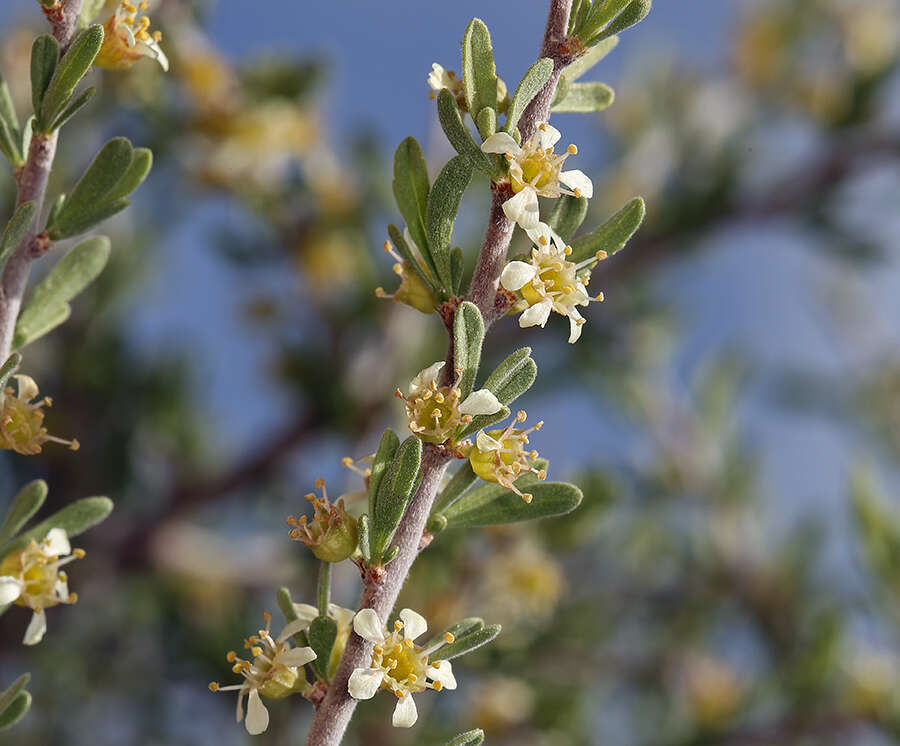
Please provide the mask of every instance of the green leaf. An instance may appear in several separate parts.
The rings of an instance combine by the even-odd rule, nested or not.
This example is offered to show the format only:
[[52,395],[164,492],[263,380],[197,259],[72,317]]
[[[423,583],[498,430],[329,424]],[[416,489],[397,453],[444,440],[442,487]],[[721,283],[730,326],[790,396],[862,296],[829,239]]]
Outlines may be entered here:
[[127,197],[141,185],[147,177],[152,167],[153,159],[152,152],[146,148],[134,148],[133,157],[129,168],[111,191],[105,195],[105,201],[109,202],[118,200]]
[[553,111],[556,104],[565,98],[571,84],[565,75],[560,75],[551,103],[551,111]]
[[478,630],[457,638],[454,642],[443,646],[435,652],[435,657],[444,660],[451,660],[471,652],[493,641],[500,633],[502,629],[501,625],[488,625]]
[[427,262],[431,265],[426,228],[426,209],[429,193],[429,181],[426,162],[420,146],[414,137],[407,137],[398,147],[395,153],[394,164],[393,192],[399,209],[405,220],[410,234],[420,250],[424,254]]
[[479,308],[470,302],[465,300],[458,308],[455,315],[453,340],[454,346],[454,364],[456,369],[462,371],[459,387],[463,399],[472,392],[480,360],[485,331],[484,323]]
[[41,112],[43,100],[48,86],[59,62],[59,45],[56,39],[50,34],[44,34],[37,37],[33,43],[30,64],[33,110],[36,116]]
[[41,313],[44,308],[65,304],[73,299],[98,277],[107,264],[111,249],[109,239],[104,236],[95,236],[76,245],[67,255],[60,259],[46,278],[36,286],[26,307],[19,320],[28,319],[31,314]]
[[392,561],[396,558],[399,553],[399,546],[395,544],[391,546],[385,554],[382,560],[382,564],[386,566]]
[[510,403],[527,391],[535,381],[537,374],[537,367],[535,361],[530,357],[531,347],[526,347],[518,350],[503,361],[494,371],[485,382],[483,387],[491,391],[505,405]]
[[45,91],[40,109],[35,111],[43,128],[52,129],[48,126],[56,120],[60,113],[69,102],[78,84],[90,68],[103,43],[104,34],[103,27],[99,25],[93,25],[78,34],[66,53],[59,62]]
[[445,636],[448,632],[455,638],[460,638],[479,631],[485,627],[483,619],[476,617],[471,617],[459,621],[435,635],[422,646],[427,649],[433,648],[439,644],[446,645]]
[[106,497],[88,497],[76,501],[50,516],[39,524],[12,541],[0,550],[0,554],[7,554],[23,547],[33,538],[38,541],[43,540],[51,528],[61,528],[65,530],[70,538],[76,537],[104,520],[113,509],[113,502]]
[[568,258],[575,263],[583,261],[600,251],[604,251],[611,256],[623,248],[640,226],[643,221],[646,211],[645,203],[642,198],[636,197],[598,228],[591,232],[572,241],[573,254]]
[[80,95],[65,108],[52,124],[51,131],[54,131],[60,128],[89,102],[96,93],[96,86],[90,86],[83,91]]
[[19,206],[8,223],[0,241],[0,272],[16,249],[25,238],[37,212],[36,202],[28,201]]
[[93,210],[79,214],[67,216],[62,228],[59,221],[53,229],[47,229],[52,240],[67,238],[85,233],[127,208],[132,202],[128,199],[123,198],[113,202],[101,204]]
[[14,699],[30,680],[30,673],[23,674],[6,689],[0,695],[0,713],[3,713],[10,705]]
[[564,241],[568,242],[583,222],[587,214],[589,201],[585,198],[578,198],[568,195],[562,195],[556,202],[554,209],[548,219],[548,224]]
[[21,366],[22,356],[18,353],[14,351],[2,366],[0,366],[0,401],[2,401],[3,392],[11,375]]
[[577,508],[582,499],[582,492],[573,485],[565,483],[539,482],[533,474],[528,474],[516,481],[516,486],[524,491],[525,487],[534,497],[530,504],[514,493],[497,484],[486,484],[467,493],[443,513],[448,522],[448,528],[497,525],[564,515]]
[[462,466],[460,467],[437,497],[433,506],[432,513],[441,513],[460,498],[464,493],[474,485],[478,478],[472,469],[469,461],[465,460]]
[[437,108],[440,123],[445,134],[450,143],[460,155],[469,159],[473,168],[477,168],[490,177],[494,175],[493,165],[485,153],[483,153],[472,137],[468,129],[463,122],[454,96],[448,89],[444,88],[439,91],[437,98]]
[[7,84],[1,73],[0,76],[0,120],[4,121],[14,135],[18,136],[19,121],[11,95]]
[[367,564],[371,562],[370,533],[370,521],[367,513],[362,513],[358,519],[358,546],[363,558]]
[[71,307],[67,303],[62,305],[47,307],[39,313],[34,313],[24,324],[21,317],[17,322],[12,347],[16,350],[21,349],[40,338],[67,321],[71,314]]
[[19,146],[18,139],[18,134],[13,131],[5,120],[0,117],[0,153],[2,153],[14,168],[20,167],[24,162]]
[[483,730],[479,729],[475,729],[460,734],[448,742],[445,746],[478,746],[484,742],[485,735]]
[[606,0],[602,1],[594,0],[582,27],[579,31],[579,37],[587,44],[599,31],[605,27],[634,0]]
[[399,437],[389,427],[383,434],[373,460],[369,482],[369,514],[374,516],[376,508],[378,491],[382,480],[393,460],[400,443]]
[[589,113],[603,111],[613,103],[614,97],[614,90],[603,83],[594,82],[590,83],[574,83],[568,86],[564,97],[550,108],[553,113]]
[[456,247],[451,250],[450,258],[451,290],[452,294],[456,295],[460,293],[464,271],[464,256],[461,247]]
[[381,560],[392,539],[417,484],[422,456],[422,441],[411,435],[398,447],[390,467],[379,484],[371,534],[371,549],[373,563]]
[[337,637],[337,626],[336,621],[327,616],[319,616],[311,622],[308,632],[309,645],[318,656],[311,664],[321,680],[328,682],[328,667],[333,647]]
[[67,195],[63,193],[57,196],[52,205],[48,215],[47,225],[52,225],[55,221],[65,202]]
[[563,76],[571,83],[575,82],[593,67],[601,61],[618,45],[619,41],[618,37],[612,36],[594,45],[582,56],[566,67],[563,72]]
[[618,34],[642,21],[649,13],[652,7],[652,0],[633,0],[617,18],[600,34],[590,41],[591,44],[601,43],[616,34]]
[[547,82],[553,72],[553,62],[548,58],[542,58],[533,64],[519,83],[511,102],[504,129],[508,133],[512,133],[525,109]]
[[79,30],[86,28],[98,15],[108,0],[84,0],[79,18],[79,22],[78,26]]
[[118,197],[117,184],[130,174],[135,152],[130,141],[123,137],[117,137],[107,142],[99,152],[67,198],[54,223],[47,228],[54,239],[75,235],[82,230],[85,224],[96,225],[98,214],[108,218],[107,209],[121,201]]
[[[462,44],[462,67],[464,92],[468,110],[477,123],[476,116],[486,107],[497,110],[497,78],[490,34],[486,25],[479,18],[474,18],[466,29]],[[483,138],[490,136],[479,126],[479,130]]]
[[45,501],[48,491],[47,483],[42,480],[36,480],[26,484],[14,499],[8,510],[0,529],[0,546],[12,539],[34,514],[38,511]]
[[450,245],[454,223],[462,196],[469,184],[472,173],[472,166],[470,160],[463,156],[456,156],[447,163],[437,178],[428,197],[426,213],[426,226],[431,253],[437,275],[444,288],[449,290],[452,286],[452,279],[450,273]]
[[30,708],[32,699],[30,694],[26,689],[18,693],[4,711],[0,715],[0,730],[5,730],[12,727],[25,716]]
[[479,111],[475,119],[476,125],[483,139],[486,139],[497,132],[497,113],[494,108],[486,107]]

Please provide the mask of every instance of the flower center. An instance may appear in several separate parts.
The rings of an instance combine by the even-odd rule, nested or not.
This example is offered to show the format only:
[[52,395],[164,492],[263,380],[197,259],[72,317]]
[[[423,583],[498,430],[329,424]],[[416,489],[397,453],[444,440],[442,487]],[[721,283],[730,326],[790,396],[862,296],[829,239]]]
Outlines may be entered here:
[[383,645],[376,646],[373,656],[373,666],[381,669],[386,673],[381,687],[396,692],[418,692],[426,689],[426,674],[428,658],[422,649],[405,639],[395,631],[385,641]]
[[532,185],[539,190],[549,185],[553,179],[557,168],[552,159],[552,149],[548,152],[539,149],[535,152],[530,154],[522,159],[519,164],[521,168],[521,179],[515,174],[511,174],[511,183],[514,192],[518,193],[527,185]]

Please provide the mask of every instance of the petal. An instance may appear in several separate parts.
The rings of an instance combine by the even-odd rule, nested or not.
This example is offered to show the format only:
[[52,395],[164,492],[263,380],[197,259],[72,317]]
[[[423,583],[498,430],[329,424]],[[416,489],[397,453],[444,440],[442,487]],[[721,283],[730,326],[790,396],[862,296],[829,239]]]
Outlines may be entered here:
[[479,451],[485,452],[496,451],[502,449],[502,444],[494,438],[488,435],[483,430],[478,432],[476,439],[476,445]]
[[33,378],[27,375],[20,374],[13,376],[17,382],[17,398],[27,401],[30,401],[38,396],[39,390],[37,385]]
[[489,137],[482,143],[481,150],[486,153],[494,153],[501,154],[508,153],[515,154],[519,152],[520,148],[514,139],[507,133],[503,132],[499,132]]
[[367,668],[357,668],[352,673],[348,682],[348,692],[354,699],[361,700],[367,700],[372,698],[380,687],[384,677],[384,673],[381,669]]
[[[561,251],[565,248],[565,241],[545,223],[539,221],[535,227],[526,231],[527,234],[534,245],[543,249],[548,248],[551,242]],[[546,239],[541,242],[541,238]]]
[[414,640],[427,631],[427,623],[424,617],[411,609],[405,608],[400,612],[399,616],[404,625],[404,637],[411,640]]
[[310,647],[296,647],[288,650],[278,656],[278,662],[290,667],[299,667],[303,666],[317,658],[315,651]]
[[568,341],[569,344],[574,344],[581,336],[583,324],[578,323],[578,321],[575,317],[570,315],[569,317],[570,323],[570,333]]
[[12,576],[0,576],[0,605],[4,605],[9,604],[16,600],[21,594],[25,587],[24,582]]
[[46,615],[44,610],[34,613],[25,633],[23,644],[28,645],[34,645],[40,642],[43,638],[47,630]]
[[539,208],[537,194],[533,187],[526,186],[517,194],[503,204],[503,209],[508,219],[518,224],[524,229],[534,228],[539,223]]
[[500,277],[500,283],[504,289],[511,291],[517,291],[534,278],[536,271],[532,265],[521,261],[512,261],[507,264]]
[[542,149],[552,148],[561,138],[561,133],[554,127],[545,122],[539,124],[536,133],[538,143]]
[[437,665],[433,665],[428,668],[427,677],[434,681],[440,681],[444,689],[453,690],[457,688],[457,683],[452,671],[452,667],[450,661],[442,660]]
[[354,618],[353,623],[353,627],[356,634],[372,643],[379,644],[384,641],[384,628],[380,621],[376,612],[369,607],[358,612]]
[[284,627],[277,639],[278,642],[282,642],[293,636],[295,634],[308,628],[309,623],[301,618],[290,622]]
[[61,528],[53,528],[48,532],[44,541],[45,552],[51,555],[67,555],[71,553],[71,546],[66,531]]
[[236,709],[236,721],[239,723],[243,721],[244,715],[243,699],[245,694],[245,689],[242,687],[238,694],[237,704]]
[[258,691],[254,688],[249,693],[245,726],[249,734],[256,735],[263,733],[267,729],[269,722],[269,714],[262,702]]
[[419,372],[415,378],[411,381],[409,389],[409,395],[414,396],[420,393],[430,386],[431,383],[437,381],[439,375],[445,364],[445,361],[440,361]]
[[403,232],[403,237],[408,246],[420,257],[423,255],[421,250],[413,239],[409,231],[408,226],[405,226]]
[[493,414],[501,410],[503,406],[492,392],[486,389],[482,389],[473,392],[459,405],[459,413],[466,415],[486,415]]
[[318,615],[318,609],[310,604],[294,603],[293,606],[298,619],[303,621],[305,626],[301,629],[305,630]]
[[398,700],[392,719],[392,726],[400,728],[408,728],[415,724],[417,717],[417,709],[411,694],[407,694]]
[[593,185],[591,180],[581,170],[572,170],[559,173],[559,181],[574,191],[576,189],[580,191],[582,197],[589,198],[593,197]]
[[522,313],[519,319],[519,324],[521,328],[538,325],[544,327],[550,314],[552,305],[549,299],[532,306]]
[[344,608],[334,604],[329,604],[329,615],[337,622],[339,629],[350,626],[356,611]]

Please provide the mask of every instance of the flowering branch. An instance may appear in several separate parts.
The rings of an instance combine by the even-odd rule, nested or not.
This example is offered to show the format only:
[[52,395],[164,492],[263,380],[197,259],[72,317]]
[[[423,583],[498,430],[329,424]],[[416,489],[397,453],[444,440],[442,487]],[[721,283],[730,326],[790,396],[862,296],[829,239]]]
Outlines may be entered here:
[[[392,611],[411,567],[419,552],[426,526],[440,483],[451,457],[444,449],[428,443],[424,448],[421,467],[422,480],[401,521],[393,540],[399,548],[398,556],[385,568],[383,577],[366,579],[358,609],[373,609],[381,620],[387,619]],[[506,309],[498,310],[496,300],[499,282],[514,227],[501,208],[510,195],[508,187],[492,185],[492,198],[489,222],[468,295],[481,312],[487,329]],[[357,704],[348,692],[348,682],[353,671],[367,665],[372,653],[372,644],[361,636],[351,635],[345,648],[343,658],[330,684],[327,695],[318,708],[307,738],[307,746],[339,746]],[[555,71],[521,119],[521,133],[534,132],[538,122],[547,119],[561,69],[565,65],[555,54],[568,23],[572,0],[552,0],[541,52],[551,51]],[[448,365],[444,367],[445,383],[451,372]],[[453,342],[451,334],[450,347],[452,356]]]

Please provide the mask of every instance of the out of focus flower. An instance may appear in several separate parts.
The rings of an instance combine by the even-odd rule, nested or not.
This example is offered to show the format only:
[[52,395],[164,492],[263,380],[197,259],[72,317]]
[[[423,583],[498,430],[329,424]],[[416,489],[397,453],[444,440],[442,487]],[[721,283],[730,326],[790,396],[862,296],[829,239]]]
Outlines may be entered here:
[[693,656],[686,662],[684,684],[687,702],[694,720],[706,726],[720,725],[734,715],[743,701],[744,689],[735,670],[723,661],[707,656]]
[[287,524],[291,526],[290,537],[308,546],[318,559],[329,562],[339,562],[349,557],[356,551],[358,543],[357,523],[345,510],[343,498],[333,505],[329,502],[325,485],[325,480],[320,478],[316,482],[316,488],[322,490],[322,496],[318,497],[312,492],[304,497],[313,505],[314,513],[313,521],[308,521],[305,515],[298,519],[292,516],[287,518]]
[[504,407],[492,392],[486,389],[474,390],[463,401],[458,379],[451,386],[439,386],[437,382],[445,363],[439,362],[421,371],[411,382],[406,396],[398,388],[396,395],[405,402],[410,430],[424,441],[439,444],[455,441],[456,433],[461,425],[468,424],[474,416],[494,414]]
[[538,469],[531,464],[538,456],[538,452],[534,450],[526,451],[525,446],[529,444],[528,435],[542,427],[542,421],[527,429],[521,429],[514,426],[526,420],[526,411],[520,410],[511,424],[504,429],[481,431],[477,434],[475,445],[470,451],[469,460],[474,472],[485,481],[498,483],[520,496],[526,503],[530,503],[534,497],[529,493],[523,493],[515,486],[515,480],[527,473],[533,473],[541,480],[546,479],[546,471]]
[[34,455],[40,453],[42,445],[46,442],[54,442],[66,445],[72,450],[78,450],[80,444],[76,439],[66,440],[50,435],[43,426],[44,413],[43,407],[53,404],[49,396],[35,402],[39,394],[38,385],[29,375],[14,375],[17,385],[17,393],[10,387],[6,388],[3,395],[2,411],[0,411],[0,448],[13,450],[24,455]]
[[162,38],[161,31],[150,31],[151,21],[145,13],[149,8],[149,3],[145,1],[135,4],[126,0],[121,0],[113,13],[104,24],[104,41],[95,61],[95,65],[112,70],[124,70],[130,68],[135,62],[144,57],[156,60],[164,70],[168,71],[168,60],[160,45]]
[[33,539],[21,550],[7,555],[0,563],[0,606],[11,603],[33,609],[33,615],[25,634],[23,642],[27,645],[34,645],[41,641],[47,629],[45,609],[60,604],[74,604],[77,600],[77,594],[68,592],[67,575],[60,568],[69,563],[85,556],[84,550],[71,548],[66,531],[60,528],[52,528],[40,543]]
[[866,716],[879,717],[895,712],[900,701],[897,694],[900,683],[900,662],[891,654],[885,651],[879,652],[869,649],[853,650],[847,657],[845,667],[848,678],[847,699],[850,706],[854,711]]
[[[267,626],[245,640],[244,647],[251,652],[252,660],[245,660],[238,657],[236,651],[230,651],[225,658],[232,664],[232,672],[244,676],[244,683],[222,687],[216,682],[210,682],[210,691],[238,691],[236,715],[238,722],[244,721],[248,734],[257,735],[268,729],[269,714],[260,697],[281,699],[302,690],[307,683],[305,674],[302,667],[317,658],[311,647],[292,647],[288,640],[303,628],[304,622],[300,619],[287,624],[280,635],[273,639],[270,633],[271,615],[266,612],[264,616]],[[243,701],[246,695],[248,699],[245,720]]]
[[375,645],[369,667],[355,669],[349,678],[348,689],[351,696],[359,700],[371,699],[380,688],[390,690],[398,699],[391,723],[396,727],[410,728],[417,721],[417,710],[412,695],[428,688],[439,692],[444,688],[452,690],[457,686],[449,661],[429,661],[429,655],[446,643],[453,642],[453,637],[449,633],[430,648],[423,648],[415,644],[415,640],[427,631],[427,623],[421,615],[409,609],[402,609],[390,635],[373,609],[364,609],[357,613],[353,623],[356,634]]
[[606,257],[606,253],[601,251],[578,264],[568,261],[572,251],[546,224],[538,223],[533,230],[527,232],[536,246],[532,249],[529,261],[513,261],[508,263],[501,274],[500,283],[507,290],[520,293],[528,308],[519,316],[520,327],[545,326],[551,311],[567,317],[570,323],[569,343],[575,343],[581,336],[581,326],[586,322],[578,310],[578,306],[588,306],[591,301],[603,301],[603,293],[593,298],[587,293],[586,284],[590,278],[590,267]]
[[503,676],[494,676],[477,685],[470,699],[473,712],[471,720],[492,733],[502,734],[526,721],[534,711],[535,703],[535,693],[529,686],[518,678]]
[[511,186],[515,196],[503,203],[503,210],[507,217],[525,229],[535,228],[539,221],[538,195],[557,199],[563,194],[589,198],[593,196],[593,183],[581,170],[562,171],[562,166],[569,156],[577,153],[577,146],[570,145],[565,153],[558,155],[554,154],[554,147],[561,137],[561,133],[545,121],[538,125],[536,133],[521,146],[507,133],[499,132],[487,138],[481,146],[483,153],[503,154],[508,163]]

